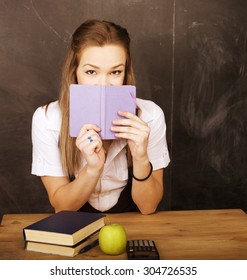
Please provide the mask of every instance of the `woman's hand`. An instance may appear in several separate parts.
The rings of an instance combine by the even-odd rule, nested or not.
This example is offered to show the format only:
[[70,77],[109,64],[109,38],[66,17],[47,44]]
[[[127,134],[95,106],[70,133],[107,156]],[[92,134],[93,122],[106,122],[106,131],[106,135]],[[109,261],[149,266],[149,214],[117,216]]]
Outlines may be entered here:
[[77,148],[81,151],[83,157],[86,161],[89,169],[94,172],[98,172],[102,169],[105,162],[105,152],[104,150],[102,141],[98,133],[99,133],[101,129],[98,126],[90,124],[85,124],[81,129],[78,135],[76,140],[76,144]]
[[120,138],[127,139],[133,160],[139,161],[146,160],[148,156],[147,155],[147,149],[150,130],[149,126],[142,120],[137,116],[131,113],[127,112],[118,112],[120,116],[125,117],[124,119],[116,120],[113,121],[114,126],[112,126],[111,130],[115,133],[116,137]]

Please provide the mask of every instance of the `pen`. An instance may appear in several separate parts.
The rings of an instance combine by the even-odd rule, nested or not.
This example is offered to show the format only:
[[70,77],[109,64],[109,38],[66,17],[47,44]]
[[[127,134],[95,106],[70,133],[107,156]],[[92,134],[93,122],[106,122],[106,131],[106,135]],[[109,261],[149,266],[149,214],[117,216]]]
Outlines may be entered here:
[[80,250],[80,253],[84,253],[88,251],[92,248],[98,245],[99,244],[99,240],[97,239],[90,244],[84,247]]

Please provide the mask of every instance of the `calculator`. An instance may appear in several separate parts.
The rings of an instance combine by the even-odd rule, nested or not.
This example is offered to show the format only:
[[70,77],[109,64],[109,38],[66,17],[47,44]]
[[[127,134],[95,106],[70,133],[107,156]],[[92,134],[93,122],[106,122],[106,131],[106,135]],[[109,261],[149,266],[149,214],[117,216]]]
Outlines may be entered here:
[[127,245],[126,247],[128,259],[131,260],[135,259],[138,260],[158,260],[160,259],[159,254],[156,247],[155,242],[152,240],[129,240],[127,241]]

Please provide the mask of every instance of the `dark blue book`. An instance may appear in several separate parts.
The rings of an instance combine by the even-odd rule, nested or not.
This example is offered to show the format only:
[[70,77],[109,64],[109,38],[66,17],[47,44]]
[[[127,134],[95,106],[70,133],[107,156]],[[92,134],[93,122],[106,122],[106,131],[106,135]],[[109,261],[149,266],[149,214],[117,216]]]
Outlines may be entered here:
[[64,256],[73,257],[80,253],[86,252],[92,248],[98,245],[98,242],[99,230],[88,237],[84,239],[78,243],[72,246],[67,246],[40,242],[26,241],[25,248],[28,251],[40,252],[42,253],[60,255]]
[[32,241],[53,244],[57,244],[61,245],[72,246],[91,235],[105,225],[105,215],[100,213],[94,213],[71,211],[61,211],[45,218],[32,224],[28,226],[23,229],[24,239],[26,241]]

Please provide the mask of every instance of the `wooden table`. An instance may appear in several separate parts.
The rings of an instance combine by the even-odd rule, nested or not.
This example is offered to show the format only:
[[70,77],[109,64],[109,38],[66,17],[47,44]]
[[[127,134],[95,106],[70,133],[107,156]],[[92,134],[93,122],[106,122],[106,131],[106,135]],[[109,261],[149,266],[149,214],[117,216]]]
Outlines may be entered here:
[[[242,210],[236,209],[230,210],[169,211],[160,212],[150,215],[143,215],[136,213],[108,214],[106,219],[111,223],[119,223],[124,225],[129,239],[151,239],[155,240],[161,259],[178,260],[193,259],[198,260],[207,259],[211,260],[220,259],[247,259],[247,215]],[[109,256],[103,254],[98,246],[83,254],[80,254],[73,258],[27,251],[24,250],[24,242],[22,232],[22,228],[50,214],[9,214],[3,216],[0,231],[0,259],[89,259],[127,259],[126,253],[116,256]]]

